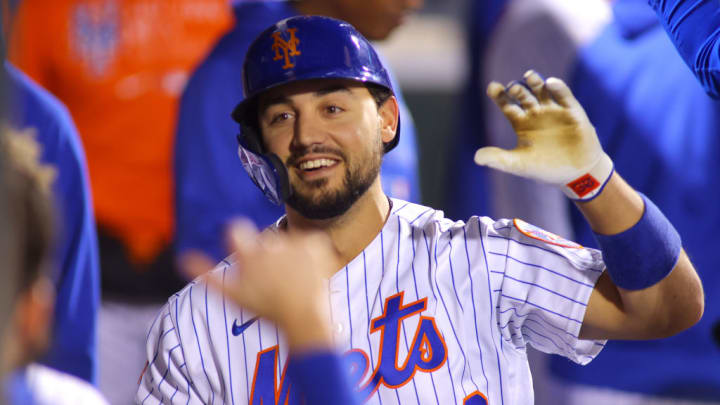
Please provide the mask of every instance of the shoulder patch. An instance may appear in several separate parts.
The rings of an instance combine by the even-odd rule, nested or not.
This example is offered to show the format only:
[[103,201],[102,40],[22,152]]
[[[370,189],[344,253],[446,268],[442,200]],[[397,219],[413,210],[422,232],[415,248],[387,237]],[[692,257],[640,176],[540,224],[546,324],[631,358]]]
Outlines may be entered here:
[[513,221],[514,226],[524,235],[530,238],[554,245],[566,248],[583,248],[583,246],[577,243],[570,241],[550,232],[549,232],[538,227],[516,218]]

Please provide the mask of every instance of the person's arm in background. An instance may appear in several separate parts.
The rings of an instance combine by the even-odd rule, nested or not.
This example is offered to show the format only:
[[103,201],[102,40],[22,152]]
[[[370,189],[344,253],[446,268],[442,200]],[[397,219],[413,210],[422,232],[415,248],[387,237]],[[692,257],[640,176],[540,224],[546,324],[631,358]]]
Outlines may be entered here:
[[9,77],[14,108],[11,124],[19,128],[32,127],[36,129],[36,139],[42,147],[41,161],[54,167],[59,173],[53,185],[53,193],[58,214],[58,241],[54,257],[57,270],[52,276],[57,292],[54,317],[53,337],[48,353],[40,360],[44,364],[79,377],[93,384],[97,383],[97,320],[100,296],[99,286],[100,274],[96,231],[84,152],[72,119],[63,105],[56,99],[7,62],[5,68]]
[[716,99],[720,98],[720,3],[716,0],[648,0],[648,2],[658,15],[661,23],[667,32],[681,56],[693,72],[709,95]]

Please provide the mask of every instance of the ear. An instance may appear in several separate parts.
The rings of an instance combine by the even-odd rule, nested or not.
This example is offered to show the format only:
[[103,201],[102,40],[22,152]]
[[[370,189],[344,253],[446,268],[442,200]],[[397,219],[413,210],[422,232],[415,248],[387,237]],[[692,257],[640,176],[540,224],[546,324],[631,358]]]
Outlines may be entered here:
[[378,115],[380,123],[381,134],[383,143],[387,144],[395,138],[399,120],[399,108],[397,100],[394,96],[390,96],[378,109]]

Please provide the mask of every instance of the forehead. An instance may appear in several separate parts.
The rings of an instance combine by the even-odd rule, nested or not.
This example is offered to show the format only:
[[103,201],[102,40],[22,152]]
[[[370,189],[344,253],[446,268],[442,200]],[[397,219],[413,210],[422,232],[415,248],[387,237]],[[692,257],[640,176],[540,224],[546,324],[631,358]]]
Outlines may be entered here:
[[354,97],[362,98],[371,96],[364,83],[352,80],[342,79],[318,79],[314,80],[308,80],[290,83],[273,88],[260,95],[258,99],[258,104],[261,111],[272,104],[287,102],[294,98],[301,96],[309,96],[314,98],[318,98],[331,93],[340,92],[346,93]]

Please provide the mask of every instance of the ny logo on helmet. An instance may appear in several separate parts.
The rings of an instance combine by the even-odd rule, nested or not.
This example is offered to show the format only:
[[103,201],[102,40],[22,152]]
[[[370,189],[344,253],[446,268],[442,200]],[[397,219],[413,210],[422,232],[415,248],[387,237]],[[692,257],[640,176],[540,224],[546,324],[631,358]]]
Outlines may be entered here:
[[291,62],[290,57],[299,55],[302,53],[297,50],[297,46],[300,42],[295,35],[297,28],[290,28],[286,30],[290,34],[290,38],[286,41],[281,35],[281,32],[274,32],[272,35],[274,41],[272,45],[272,49],[275,53],[274,61],[276,61],[284,58],[285,64],[281,67],[284,69],[288,69],[296,66]]

